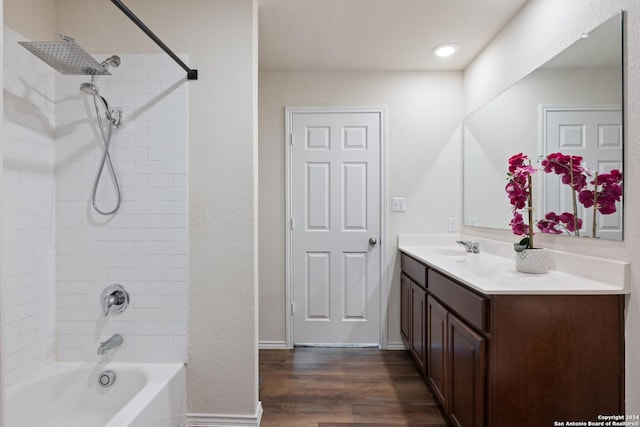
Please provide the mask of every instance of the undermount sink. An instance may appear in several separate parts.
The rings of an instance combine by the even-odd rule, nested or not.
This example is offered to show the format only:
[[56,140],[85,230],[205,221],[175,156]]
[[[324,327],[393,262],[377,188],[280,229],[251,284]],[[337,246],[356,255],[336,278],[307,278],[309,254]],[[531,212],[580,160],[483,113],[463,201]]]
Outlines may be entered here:
[[452,257],[463,257],[471,254],[472,253],[465,252],[462,248],[460,249],[438,248],[434,248],[433,251],[434,255]]

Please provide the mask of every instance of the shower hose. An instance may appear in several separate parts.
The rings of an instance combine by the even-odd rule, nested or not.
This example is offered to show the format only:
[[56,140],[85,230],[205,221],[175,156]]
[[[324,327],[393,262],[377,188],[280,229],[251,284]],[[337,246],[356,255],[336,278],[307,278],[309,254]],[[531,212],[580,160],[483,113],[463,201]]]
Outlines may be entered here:
[[[119,210],[122,200],[120,188],[109,150],[110,150],[112,131],[114,126],[113,119],[108,110],[105,115],[107,121],[103,120],[100,114],[97,98],[98,95],[94,95],[93,100],[98,124],[104,145],[104,149],[101,161],[94,183],[92,193],[92,204],[95,211],[102,215],[113,215]],[[100,181],[106,165],[110,169],[114,184],[117,199],[115,207],[111,210],[103,210],[98,207],[96,199]]]

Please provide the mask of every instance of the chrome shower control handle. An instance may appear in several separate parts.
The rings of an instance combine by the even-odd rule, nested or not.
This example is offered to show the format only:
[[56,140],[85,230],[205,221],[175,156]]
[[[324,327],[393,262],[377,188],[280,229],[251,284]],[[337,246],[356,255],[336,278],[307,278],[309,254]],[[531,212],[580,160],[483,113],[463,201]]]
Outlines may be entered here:
[[125,301],[125,297],[123,292],[121,291],[115,291],[110,295],[109,295],[107,299],[106,298],[104,315],[105,317],[109,314],[108,313],[112,306],[117,305],[115,306],[120,305],[124,303]]
[[101,304],[103,316],[107,317],[112,310],[113,306],[117,308],[117,313],[123,312],[128,306],[130,298],[128,293],[121,284],[113,284],[105,288],[101,295]]

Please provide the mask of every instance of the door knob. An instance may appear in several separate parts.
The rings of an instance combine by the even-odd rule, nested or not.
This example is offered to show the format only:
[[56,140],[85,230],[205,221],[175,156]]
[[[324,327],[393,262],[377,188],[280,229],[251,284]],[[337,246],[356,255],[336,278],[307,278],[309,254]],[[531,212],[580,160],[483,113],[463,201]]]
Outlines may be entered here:
[[372,246],[376,245],[377,243],[377,239],[375,237],[371,237],[369,240],[369,244]]

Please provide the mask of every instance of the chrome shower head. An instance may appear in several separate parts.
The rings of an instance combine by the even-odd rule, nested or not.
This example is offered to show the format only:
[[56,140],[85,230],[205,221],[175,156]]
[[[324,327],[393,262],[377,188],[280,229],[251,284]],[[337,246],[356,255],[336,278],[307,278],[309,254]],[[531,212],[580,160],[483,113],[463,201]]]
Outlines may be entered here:
[[119,66],[121,62],[121,58],[117,55],[113,55],[101,62],[101,65],[106,68],[109,66],[115,67]]
[[92,83],[88,82],[87,82],[80,84],[80,89],[83,93],[94,96],[98,96],[99,95],[99,91],[96,85]]
[[74,39],[66,36],[60,35],[60,41],[26,42],[17,42],[21,45],[60,73],[67,75],[106,75],[110,74],[105,65],[99,63],[88,53],[83,48],[76,44]]
[[98,87],[92,82],[85,82],[80,85],[80,90],[85,94],[93,96],[94,100],[99,99],[103,106],[105,110],[105,115],[110,122],[114,125],[118,127],[120,126],[121,118],[121,110],[117,109],[112,109],[107,101],[104,97],[100,95]]

